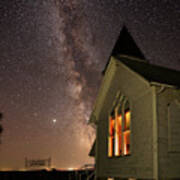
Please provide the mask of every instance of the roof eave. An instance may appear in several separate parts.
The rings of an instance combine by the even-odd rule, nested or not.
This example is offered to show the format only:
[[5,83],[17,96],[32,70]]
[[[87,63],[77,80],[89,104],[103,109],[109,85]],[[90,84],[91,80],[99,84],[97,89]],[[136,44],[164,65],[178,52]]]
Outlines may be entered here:
[[180,87],[173,85],[162,83],[157,82],[153,81],[148,82],[150,83],[150,85],[154,86],[152,85],[157,86],[163,86],[168,88],[179,89]]

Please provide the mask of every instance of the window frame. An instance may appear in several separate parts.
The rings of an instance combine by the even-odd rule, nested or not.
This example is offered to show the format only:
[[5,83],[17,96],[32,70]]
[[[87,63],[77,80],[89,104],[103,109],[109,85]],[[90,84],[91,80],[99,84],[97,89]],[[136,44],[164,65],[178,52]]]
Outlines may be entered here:
[[[109,111],[108,116],[108,130],[107,137],[108,135],[107,146],[107,154],[108,158],[120,158],[130,156],[132,153],[132,118],[132,108],[131,108],[129,100],[123,95],[120,93],[119,92],[115,99],[113,103],[113,105],[111,111]],[[121,134],[121,142],[120,149],[121,151],[119,155],[116,155],[116,141],[115,136],[117,132],[116,131],[116,124],[117,122],[114,122],[114,138],[112,146],[112,154],[113,155],[109,156],[109,130],[110,120],[112,113],[112,112],[117,113],[122,116]],[[129,136],[130,146],[128,154],[124,154],[124,132],[126,131],[130,131]],[[128,112],[129,110],[130,114],[130,121],[128,130],[124,130],[125,126],[125,111]],[[115,116],[114,121],[115,121],[115,117],[116,118]],[[116,116],[118,115],[114,115]],[[122,113],[119,113],[120,112]]]

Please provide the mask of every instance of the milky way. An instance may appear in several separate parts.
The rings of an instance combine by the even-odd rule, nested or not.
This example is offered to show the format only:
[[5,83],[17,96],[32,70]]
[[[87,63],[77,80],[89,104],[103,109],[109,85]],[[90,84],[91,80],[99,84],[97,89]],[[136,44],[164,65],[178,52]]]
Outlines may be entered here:
[[101,73],[105,65],[121,29],[123,24],[127,24],[126,25],[149,62],[180,70],[180,34],[180,1],[176,0],[163,0],[159,1],[153,0],[148,1],[142,0],[110,0],[102,1],[92,0],[89,2],[85,0],[28,0],[7,0],[0,2],[0,97],[0,111],[4,113],[3,124],[4,130],[0,147],[0,168],[20,168],[24,167],[24,158],[43,158],[52,157],[52,164],[56,167],[79,167],[86,163],[93,163],[92,159],[88,157],[88,152],[95,137],[94,129],[87,124],[98,90],[100,82],[102,78]]

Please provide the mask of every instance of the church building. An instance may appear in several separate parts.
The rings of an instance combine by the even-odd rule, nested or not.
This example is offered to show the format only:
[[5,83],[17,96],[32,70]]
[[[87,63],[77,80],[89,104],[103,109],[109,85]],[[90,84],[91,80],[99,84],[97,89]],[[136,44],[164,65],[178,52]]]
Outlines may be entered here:
[[178,71],[155,65],[148,63],[143,54],[139,49],[126,27],[123,27],[119,37],[113,49],[107,64],[103,73],[103,79],[90,119],[90,123],[96,126],[96,138],[89,155],[95,157],[95,168],[96,180],[115,179],[145,179],[149,180],[180,179],[180,72]]

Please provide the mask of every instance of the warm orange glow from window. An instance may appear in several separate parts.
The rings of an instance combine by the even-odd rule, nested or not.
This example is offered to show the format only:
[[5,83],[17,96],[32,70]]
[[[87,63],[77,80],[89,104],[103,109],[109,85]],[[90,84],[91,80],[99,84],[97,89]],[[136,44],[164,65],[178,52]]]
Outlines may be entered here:
[[125,111],[124,124],[123,140],[123,154],[126,155],[130,154],[130,128],[131,114],[129,110],[127,111]]
[[130,111],[126,111],[125,114],[125,123],[124,127],[126,127],[123,129],[128,130],[130,129],[130,120],[131,116]]
[[131,113],[129,110],[129,109],[124,111],[123,116],[122,114],[118,114],[118,108],[116,108],[112,118],[112,116],[109,117],[109,126],[108,145],[108,157],[127,155],[130,154],[130,136],[131,130],[130,132],[131,117]]
[[116,120],[115,125],[115,156],[120,156],[121,152],[121,145],[122,131],[122,116],[120,115],[118,116],[117,116],[115,120]]
[[123,154],[126,155],[130,154],[130,130],[128,130],[124,132],[123,135],[124,136],[123,141],[124,142],[123,145],[123,152],[124,150]]
[[110,117],[109,120],[109,134],[110,136],[114,136],[114,128],[115,120]]
[[113,155],[113,140],[111,136],[108,138],[108,157],[112,157]]
[[109,130],[108,145],[108,156],[111,157],[113,156],[113,150],[114,148],[113,149],[114,145],[114,133],[115,129],[114,128],[115,122],[114,118],[113,120],[111,116],[109,119]]

